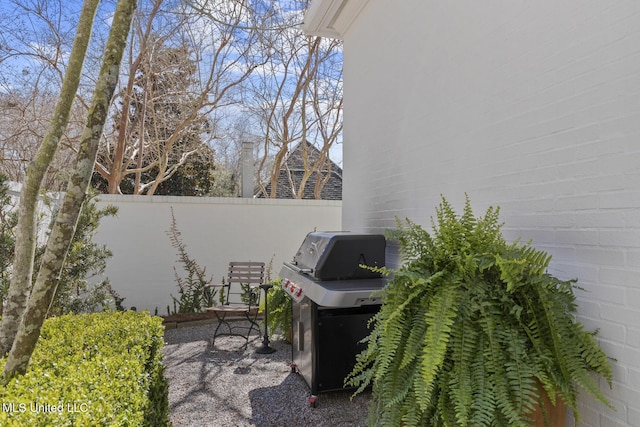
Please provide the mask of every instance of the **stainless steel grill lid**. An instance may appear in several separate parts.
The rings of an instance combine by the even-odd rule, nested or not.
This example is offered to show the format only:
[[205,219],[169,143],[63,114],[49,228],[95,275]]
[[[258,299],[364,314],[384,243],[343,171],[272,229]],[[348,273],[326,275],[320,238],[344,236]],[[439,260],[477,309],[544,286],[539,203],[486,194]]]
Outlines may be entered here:
[[291,263],[301,271],[311,275],[315,278],[321,280],[359,279],[380,277],[380,274],[361,267],[361,265],[384,267],[386,241],[384,236],[371,234],[356,234],[348,232],[312,232],[307,235]]
[[291,262],[285,262],[280,273],[283,288],[298,303],[306,297],[320,306],[329,307],[356,307],[366,305],[380,304],[380,296],[373,293],[385,287],[386,279],[379,274],[363,267],[361,265],[384,267],[386,241],[383,235],[363,234],[356,234],[348,232],[314,232],[307,235],[303,243]]

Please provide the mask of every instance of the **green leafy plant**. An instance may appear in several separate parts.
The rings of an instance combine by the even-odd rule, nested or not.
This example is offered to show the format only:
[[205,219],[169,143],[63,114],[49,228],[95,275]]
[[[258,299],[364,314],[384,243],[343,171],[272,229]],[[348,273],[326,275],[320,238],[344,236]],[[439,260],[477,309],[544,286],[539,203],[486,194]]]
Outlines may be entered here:
[[[103,218],[117,215],[118,207],[111,204],[99,209],[96,204],[97,192],[90,190],[87,198],[81,209],[73,238],[61,272],[55,296],[49,311],[49,315],[58,315],[72,313],[87,313],[105,310],[122,310],[122,298],[111,286],[108,278],[104,278],[95,283],[90,283],[91,279],[102,276],[106,269],[108,259],[113,255],[106,245],[101,245],[93,241],[95,235]],[[40,262],[40,257],[45,248],[40,246],[37,250],[36,267]],[[52,222],[58,212],[54,210]]]
[[[269,282],[274,286],[267,292],[268,306],[269,310],[268,317],[268,329],[270,333],[280,333],[286,342],[291,342],[292,312],[292,302],[291,298],[284,290],[281,286],[281,279],[277,278]],[[260,310],[264,311],[265,304],[263,300],[261,304]]]
[[254,288],[249,284],[241,284],[241,294],[240,296],[242,303],[253,307],[258,304],[260,288]]
[[[82,207],[73,238],[60,275],[54,299],[49,310],[49,316],[71,313],[84,313],[105,310],[123,309],[122,304],[123,299],[112,288],[107,277],[91,283],[93,279],[102,276],[105,272],[108,259],[113,255],[106,246],[95,243],[93,239],[102,219],[117,214],[118,207],[111,205],[99,209],[96,204],[97,192],[91,191]],[[0,295],[3,299],[10,283],[15,243],[14,229],[17,223],[17,216],[7,192],[6,177],[0,175]],[[51,211],[49,229],[55,218],[57,212],[52,205],[50,198],[43,194],[43,202]],[[36,249],[34,268],[39,269],[40,260],[45,248],[44,244],[40,244]]]
[[218,301],[219,305],[224,305],[226,300],[226,296],[224,284],[225,284],[225,279],[223,276],[220,282],[222,286],[219,288],[218,297]]
[[181,277],[175,267],[173,268],[178,288],[179,297],[171,296],[173,300],[173,314],[168,305],[167,310],[169,315],[179,313],[198,313],[203,312],[204,308],[213,306],[216,290],[209,286],[213,281],[213,277],[207,277],[206,272],[206,267],[201,267],[188,253],[180,231],[172,208],[171,209],[171,223],[170,228],[167,232],[172,246],[178,250],[178,261],[183,267],[187,274],[185,278]]
[[388,236],[398,240],[403,257],[403,266],[393,271],[381,269],[385,274],[394,273],[384,290],[381,310],[374,318],[372,332],[367,339],[367,349],[358,355],[356,365],[346,382],[360,391],[373,384],[373,400],[369,421],[371,425],[396,426],[523,426],[532,424],[532,413],[546,392],[552,403],[561,398],[579,419],[576,400],[580,388],[610,407],[591,372],[604,377],[611,387],[612,374],[608,358],[600,348],[595,336],[575,320],[576,305],[574,293],[575,280],[561,280],[546,272],[551,256],[519,241],[509,244],[503,237],[498,219],[499,209],[489,208],[483,218],[475,218],[467,198],[463,214],[459,218],[444,197],[436,212],[432,235],[408,219]]

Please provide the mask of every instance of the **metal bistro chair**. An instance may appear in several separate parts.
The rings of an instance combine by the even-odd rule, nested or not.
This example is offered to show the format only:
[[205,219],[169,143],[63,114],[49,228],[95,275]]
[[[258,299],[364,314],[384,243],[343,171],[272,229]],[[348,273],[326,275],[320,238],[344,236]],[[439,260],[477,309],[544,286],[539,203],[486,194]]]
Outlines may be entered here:
[[[224,284],[207,285],[223,293],[217,296],[221,302],[218,306],[204,308],[209,312],[216,314],[217,324],[211,346],[214,347],[216,336],[239,336],[245,338],[245,343],[243,347],[247,347],[251,333],[255,330],[260,337],[260,328],[257,322],[258,309],[260,302],[260,285],[264,283],[265,266],[264,262],[230,262],[227,279]],[[239,320],[249,323],[240,325],[231,325]]]

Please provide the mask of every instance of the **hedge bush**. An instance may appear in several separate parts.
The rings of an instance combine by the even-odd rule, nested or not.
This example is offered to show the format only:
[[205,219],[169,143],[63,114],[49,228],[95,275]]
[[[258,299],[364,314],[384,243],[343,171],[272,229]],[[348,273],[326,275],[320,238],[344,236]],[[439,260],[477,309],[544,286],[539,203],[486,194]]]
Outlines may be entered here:
[[[168,419],[168,386],[162,362],[163,328],[160,317],[152,317],[148,313],[122,312],[108,312],[80,315],[68,315],[47,319],[26,375],[12,379],[6,386],[0,386],[0,426],[170,426]],[[0,370],[4,367],[5,359],[0,361]]]

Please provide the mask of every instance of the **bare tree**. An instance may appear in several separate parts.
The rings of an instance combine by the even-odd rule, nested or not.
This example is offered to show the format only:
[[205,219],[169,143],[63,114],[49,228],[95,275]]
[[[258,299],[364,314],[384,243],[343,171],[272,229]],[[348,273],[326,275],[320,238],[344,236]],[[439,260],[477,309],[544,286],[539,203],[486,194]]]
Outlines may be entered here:
[[[328,153],[341,136],[342,105],[341,43],[305,36],[298,27],[309,0],[269,2],[237,0],[151,0],[142,4],[135,17],[122,79],[100,149],[95,177],[103,191],[114,193],[154,194],[163,181],[169,180],[200,151],[214,148],[216,156],[216,167],[229,169],[228,175],[235,176],[242,141],[254,141],[257,150],[259,182],[271,181],[271,195],[276,194],[278,172],[286,168],[285,158],[292,147],[304,140],[314,145],[323,154],[319,160],[308,158],[303,181],[290,181],[291,192],[300,197],[306,186],[313,185],[317,198],[327,175],[318,173],[329,163]],[[11,99],[3,96],[0,102],[12,108],[0,110],[0,169],[18,181],[24,172],[26,160],[32,158],[48,125],[46,110],[66,68],[65,48],[69,37],[61,0],[11,0],[20,11],[19,16],[33,16],[48,33],[41,43],[34,43],[19,28],[29,26],[3,21],[0,36],[0,85]],[[69,127],[60,142],[61,149],[46,175],[45,186],[58,190],[68,177],[64,174],[77,149],[81,127],[73,124],[82,122],[86,114],[86,88],[92,85],[98,60],[89,53]],[[23,76],[18,65],[4,73],[10,60],[19,56],[31,61]],[[92,42],[104,43],[101,32]],[[22,79],[20,89],[14,84]]]
[[339,40],[328,40],[306,35],[296,24],[300,22],[304,11],[308,5],[308,0],[295,0],[287,3],[288,9],[280,8],[275,11],[272,26],[278,31],[263,32],[262,47],[270,52],[268,62],[255,73],[247,86],[245,104],[253,119],[255,127],[261,130],[255,137],[261,148],[258,174],[269,182],[270,191],[268,195],[264,181],[259,180],[262,193],[275,198],[281,169],[286,171],[286,158],[291,148],[302,142],[313,144],[320,152],[320,156],[308,156],[303,143],[303,155],[304,173],[300,181],[295,181],[289,174],[289,184],[295,197],[302,198],[306,184],[315,174],[314,193],[316,198],[320,198],[320,193],[330,174],[323,175],[318,172],[330,168],[329,150],[340,140],[342,128],[342,46]]
[[[77,14],[69,12],[69,6],[58,0],[11,0],[5,4],[4,15],[0,17],[0,169],[13,181],[23,181],[27,168],[44,139],[54,113],[53,108],[62,85],[64,73],[68,67],[73,33],[68,29],[77,26]],[[43,178],[43,187],[49,190],[61,190],[68,177],[66,172],[71,164],[86,112],[81,96],[73,102],[67,126],[58,141],[56,153]]]
[[[110,34],[84,131],[74,169],[60,210],[57,216],[49,238],[38,274],[6,362],[3,374],[5,379],[25,372],[39,336],[41,328],[56,290],[58,277],[71,242],[82,205],[85,199],[110,103],[117,84],[120,64],[127,39],[132,17],[137,0],[118,0]],[[75,40],[87,39],[92,25],[95,8],[100,0],[86,0]],[[76,92],[65,85],[60,98],[62,104],[69,104]],[[83,50],[74,50],[75,56],[70,60],[82,63],[87,47]],[[24,245],[25,236],[17,235],[16,248]],[[27,176],[28,181],[34,172],[30,169]],[[35,205],[30,207],[31,212],[35,212]],[[41,148],[39,153],[45,150]]]
[[[107,135],[97,163],[97,171],[108,183],[109,193],[118,193],[123,179],[128,175],[135,175],[134,194],[154,194],[160,183],[169,178],[192,156],[202,149],[208,148],[207,138],[216,138],[216,124],[223,108],[236,102],[234,91],[251,73],[258,64],[255,56],[250,53],[257,37],[257,30],[237,30],[238,25],[246,19],[248,12],[241,2],[208,2],[199,6],[197,11],[188,7],[179,9],[176,4],[168,14],[160,6],[169,4],[167,0],[155,0],[151,9],[136,16],[129,52],[127,80],[118,95],[113,132]],[[153,23],[163,23],[161,32]]]

